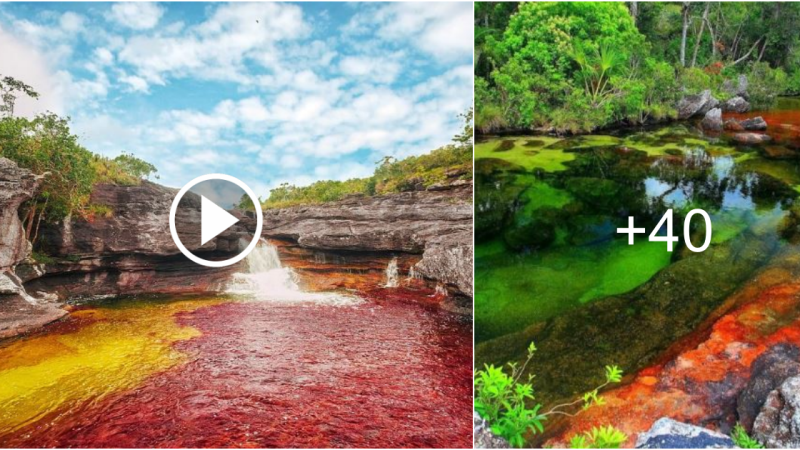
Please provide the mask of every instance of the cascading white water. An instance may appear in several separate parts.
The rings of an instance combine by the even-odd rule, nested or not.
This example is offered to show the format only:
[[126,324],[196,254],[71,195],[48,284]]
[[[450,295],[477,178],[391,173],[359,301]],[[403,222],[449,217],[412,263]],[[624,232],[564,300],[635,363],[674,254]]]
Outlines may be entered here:
[[262,239],[246,258],[247,272],[234,274],[232,280],[227,289],[230,294],[247,296],[260,301],[267,301],[279,303],[314,304],[322,304],[336,306],[344,306],[357,304],[363,302],[359,297],[334,293],[318,293],[304,292],[299,288],[295,274],[291,269],[282,266],[276,247]]
[[384,286],[388,288],[395,288],[399,286],[399,270],[396,256],[389,262],[385,271],[386,277],[386,282]]

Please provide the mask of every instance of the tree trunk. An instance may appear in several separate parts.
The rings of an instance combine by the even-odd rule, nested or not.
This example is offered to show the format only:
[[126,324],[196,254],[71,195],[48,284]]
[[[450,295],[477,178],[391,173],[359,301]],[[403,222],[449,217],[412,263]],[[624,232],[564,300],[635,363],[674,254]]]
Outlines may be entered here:
[[26,240],[30,241],[36,209],[36,202],[32,202],[30,208],[25,216],[27,216],[25,220],[26,226],[25,232]]
[[629,10],[634,24],[635,26],[637,22],[638,12],[638,2],[636,1],[632,1],[631,3],[630,1]]
[[[708,20],[708,15],[710,7],[710,3],[706,3],[706,6],[703,13],[700,29],[695,43],[691,65],[691,67],[695,67],[698,53],[702,39],[705,28],[706,23]],[[712,48],[713,46],[713,38],[712,40]]]
[[749,57],[749,56],[758,45],[761,41],[762,38],[759,38],[753,45],[745,55],[744,55],[740,58],[736,60],[732,63],[729,65],[731,66],[735,65],[743,61]]
[[689,21],[689,14],[690,2],[683,2],[682,9],[683,24],[682,25],[682,35],[680,51],[680,62],[682,67],[686,67],[686,50],[687,36]]

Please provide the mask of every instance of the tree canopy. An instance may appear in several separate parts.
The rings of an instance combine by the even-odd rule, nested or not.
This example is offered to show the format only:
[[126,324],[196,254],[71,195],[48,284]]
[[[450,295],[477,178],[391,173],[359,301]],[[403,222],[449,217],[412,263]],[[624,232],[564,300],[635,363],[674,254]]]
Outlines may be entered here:
[[0,112],[4,113],[0,121],[0,156],[13,160],[21,167],[43,176],[35,197],[23,207],[22,216],[28,240],[35,241],[41,220],[58,220],[74,212],[87,216],[92,213],[94,205],[88,204],[94,184],[101,183],[135,184],[157,172],[154,166],[128,153],[124,153],[113,159],[94,154],[80,145],[78,137],[70,130],[69,117],[62,117],[50,112],[38,115],[32,118],[14,116],[14,104],[20,94],[36,98],[40,95],[31,86],[8,76],[0,78]]
[[755,91],[754,107],[767,105],[777,94],[800,92],[800,37],[796,32],[800,16],[800,5],[793,3],[765,2],[698,2],[562,2],[486,3],[475,4],[476,80],[476,126],[483,133],[504,129],[532,129],[541,127],[564,131],[581,132],[616,123],[640,123],[674,116],[677,100],[684,94],[709,88],[723,98],[722,82],[741,73],[749,75]]

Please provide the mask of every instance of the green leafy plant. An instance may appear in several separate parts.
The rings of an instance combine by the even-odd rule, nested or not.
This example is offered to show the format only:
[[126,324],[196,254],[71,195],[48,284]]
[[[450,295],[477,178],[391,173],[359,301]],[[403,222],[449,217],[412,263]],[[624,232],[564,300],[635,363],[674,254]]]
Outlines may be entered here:
[[[493,433],[506,439],[514,447],[524,447],[526,433],[543,433],[544,423],[550,415],[560,415],[572,417],[594,405],[603,404],[603,399],[599,395],[599,390],[612,383],[620,383],[623,372],[618,366],[606,366],[604,383],[571,402],[554,406],[546,412],[542,412],[542,404],[536,403],[532,382],[535,376],[528,373],[524,381],[520,381],[536,351],[535,343],[531,342],[527,350],[527,356],[521,367],[515,362],[506,363],[511,374],[505,372],[504,368],[486,364],[483,370],[477,370],[475,378],[475,409],[488,423]],[[622,436],[620,443],[626,440],[627,436],[612,427],[602,427],[590,434],[577,438],[589,443],[606,443],[610,446]]]
[[761,449],[766,448],[762,444],[753,438],[749,435],[741,424],[737,423],[734,427],[732,431],[730,436],[736,446],[740,448],[753,449]]
[[601,449],[617,449],[629,438],[626,434],[610,425],[606,426],[594,427],[590,430],[578,435],[573,436],[570,441],[570,447],[574,449],[586,449],[590,448]]

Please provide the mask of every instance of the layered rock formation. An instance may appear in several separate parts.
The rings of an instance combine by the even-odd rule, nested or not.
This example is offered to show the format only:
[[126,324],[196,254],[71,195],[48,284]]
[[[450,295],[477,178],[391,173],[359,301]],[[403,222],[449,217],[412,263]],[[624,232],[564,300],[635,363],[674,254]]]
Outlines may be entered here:
[[[0,242],[0,337],[14,335],[42,325],[66,314],[59,302],[87,297],[149,293],[172,294],[218,292],[224,289],[232,273],[241,270],[240,264],[216,270],[195,264],[180,253],[169,232],[169,212],[176,190],[145,181],[136,186],[96,185],[89,204],[103,206],[109,214],[80,217],[76,215],[55,223],[43,224],[37,244],[48,257],[43,260],[33,260],[19,218],[19,206],[34,195],[38,177],[0,157],[0,222],[3,232]],[[295,269],[306,282],[304,287],[315,290],[364,289],[386,286],[445,288],[460,299],[463,311],[470,311],[472,290],[472,185],[457,182],[427,190],[375,197],[354,197],[337,203],[266,211],[262,235],[278,246],[284,264]],[[200,197],[190,192],[182,198],[175,221],[182,243],[192,252],[206,259],[226,259],[239,252],[241,244],[250,240],[256,220],[247,217],[201,247],[200,242]],[[386,278],[390,265],[393,269],[394,279]]]
[[[195,264],[180,253],[171,236],[169,229],[169,212],[176,190],[145,181],[136,186],[122,186],[106,184],[96,186],[90,200],[91,204],[105,206],[112,212],[108,215],[90,218],[72,217],[45,227],[41,237],[41,247],[55,259],[45,264],[24,264],[17,271],[31,289],[55,293],[61,298],[114,294],[167,293],[173,294],[221,291],[227,279],[236,268],[213,269]],[[190,191],[182,198],[176,213],[176,227],[181,240],[188,249],[207,259],[224,259],[239,253],[239,239],[251,237],[246,228],[237,224],[202,246],[200,244],[200,197]]]
[[[408,192],[372,197],[351,197],[338,202],[265,211],[262,235],[268,238],[285,242],[280,246],[281,256],[293,268],[309,271],[322,268],[308,262],[321,256],[327,266],[332,261],[342,269],[328,266],[329,272],[353,272],[353,262],[365,254],[384,254],[382,262],[397,256],[401,261],[400,270],[404,277],[420,276],[445,284],[453,294],[472,297],[472,184],[458,183],[448,187],[441,186],[434,190]],[[376,268],[363,267],[362,273],[382,276],[385,264],[376,275]],[[290,261],[305,253],[304,262]]]
[[20,169],[14,162],[0,157],[0,231],[0,294],[0,338],[11,336],[27,331],[62,317],[66,312],[44,299],[38,299],[27,293],[15,271],[17,265],[28,257],[31,250],[17,212],[21,204],[32,197],[41,177],[33,174],[29,170]]

